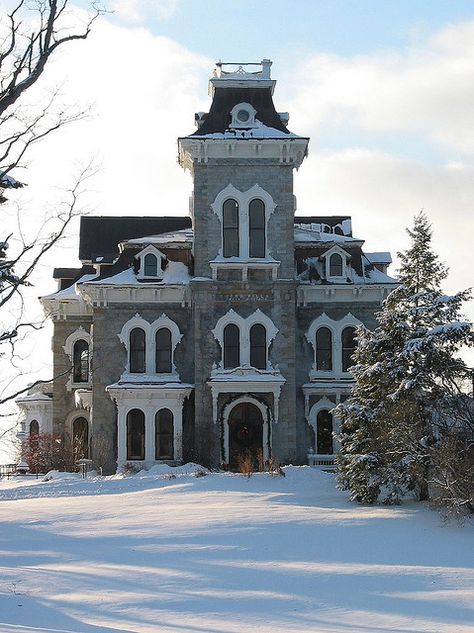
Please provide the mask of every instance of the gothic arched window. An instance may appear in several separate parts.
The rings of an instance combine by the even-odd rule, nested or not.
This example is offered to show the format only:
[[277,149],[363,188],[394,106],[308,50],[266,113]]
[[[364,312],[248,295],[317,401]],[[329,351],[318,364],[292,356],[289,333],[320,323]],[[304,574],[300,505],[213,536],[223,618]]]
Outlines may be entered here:
[[327,410],[320,410],[317,415],[316,444],[317,454],[329,455],[333,454],[333,418],[331,413]]
[[346,327],[342,332],[341,338],[342,340],[342,368],[344,372],[347,372],[353,363],[352,357],[354,353],[356,347],[355,334],[355,327]]
[[249,209],[249,256],[252,257],[261,258],[265,257],[265,206],[262,200],[258,199],[255,199],[250,202]]
[[236,200],[232,199],[229,199],[224,202],[223,209],[223,257],[239,257],[239,206]]
[[228,324],[224,329],[223,339],[224,345],[224,355],[223,363],[225,369],[238,367],[240,364],[240,332],[238,326],[234,324]]
[[262,324],[254,324],[250,330],[250,365],[258,369],[266,369],[267,359],[267,352],[266,329]]
[[88,458],[88,423],[85,417],[78,417],[73,422],[72,428],[73,444],[73,455],[75,460],[84,458]]
[[144,258],[144,276],[150,276],[156,277],[158,268],[157,257],[152,253],[147,253]]
[[143,329],[139,328],[133,328],[130,333],[130,373],[145,373],[146,369],[145,354],[146,349],[145,340],[145,333]]
[[157,412],[155,418],[155,459],[173,459],[174,450],[173,449],[173,415],[171,411],[165,408]]
[[316,369],[319,371],[332,371],[332,334],[330,329],[326,327],[320,327],[316,333]]
[[127,415],[127,460],[141,460],[145,459],[145,417],[143,412],[139,409],[132,409]]
[[156,358],[156,373],[171,373],[172,369],[172,338],[171,331],[167,328],[160,328],[156,333],[155,338],[156,350],[155,348]]
[[36,419],[32,419],[29,426],[29,432],[30,436],[34,436],[39,434],[39,424],[37,420]]
[[332,277],[341,277],[343,274],[343,260],[341,255],[337,253],[333,253],[330,257],[329,264],[329,275]]
[[73,383],[81,383],[88,382],[89,378],[89,344],[83,339],[79,339],[74,343],[73,350]]

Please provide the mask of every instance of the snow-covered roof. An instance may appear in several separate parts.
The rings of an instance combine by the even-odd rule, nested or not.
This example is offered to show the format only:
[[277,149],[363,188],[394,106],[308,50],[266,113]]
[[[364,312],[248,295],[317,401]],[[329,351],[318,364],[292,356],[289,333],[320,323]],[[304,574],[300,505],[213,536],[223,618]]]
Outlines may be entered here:
[[77,285],[83,283],[89,282],[97,277],[96,273],[93,274],[88,274],[84,275],[78,279],[75,283],[68,287],[64,289],[48,295],[41,298],[44,299],[50,299],[69,300],[73,301],[81,299],[77,291]]
[[390,252],[373,252],[369,253],[364,253],[365,257],[369,260],[370,263],[375,264],[388,264],[392,263],[392,258]]
[[[161,284],[171,284],[175,285],[188,284],[191,278],[187,267],[184,263],[169,261],[161,279],[157,279],[154,283]],[[107,278],[98,279],[89,281],[90,285],[101,285],[108,286],[112,285],[135,286],[149,285],[149,281],[146,282],[139,280],[132,267],[127,269]]]
[[235,140],[242,139],[276,139],[301,138],[301,137],[291,132],[285,132],[266,125],[257,119],[256,118],[255,125],[256,126],[249,129],[227,129],[223,132],[215,132],[207,134],[194,134],[192,138],[203,139],[231,139]]
[[129,239],[123,242],[124,245],[146,245],[150,244],[157,245],[173,245],[192,244],[193,236],[193,229],[181,229],[183,230],[174,231],[160,234],[137,238]]
[[332,242],[347,243],[355,243],[362,244],[363,240],[358,239],[348,235],[343,235],[332,232],[325,232],[322,228],[320,224],[295,224],[294,234],[296,243]]

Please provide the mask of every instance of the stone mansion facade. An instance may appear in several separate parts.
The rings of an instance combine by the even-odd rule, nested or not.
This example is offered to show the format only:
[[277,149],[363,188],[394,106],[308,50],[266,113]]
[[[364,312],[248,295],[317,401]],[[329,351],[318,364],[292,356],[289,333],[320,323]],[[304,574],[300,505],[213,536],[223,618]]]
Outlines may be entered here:
[[307,156],[309,139],[288,131],[288,114],[275,111],[269,59],[255,67],[218,64],[210,83],[210,112],[195,114],[196,132],[178,139],[180,165],[194,177],[190,217],[83,217],[81,222],[79,252],[82,269],[58,268],[53,272],[60,289],[41,300],[54,325],[54,382],[41,392],[36,391],[20,399],[24,432],[48,431],[62,437],[76,454],[100,461],[108,473],[129,463],[146,468],[162,461],[173,463],[190,460],[236,468],[245,454],[257,463],[273,456],[283,463],[330,463],[338,445],[333,435],[339,425],[331,409],[350,393],[354,330],[360,324],[374,326],[374,313],[397,281],[387,275],[390,254],[363,252],[363,240],[353,237],[350,216],[297,216],[292,176]]

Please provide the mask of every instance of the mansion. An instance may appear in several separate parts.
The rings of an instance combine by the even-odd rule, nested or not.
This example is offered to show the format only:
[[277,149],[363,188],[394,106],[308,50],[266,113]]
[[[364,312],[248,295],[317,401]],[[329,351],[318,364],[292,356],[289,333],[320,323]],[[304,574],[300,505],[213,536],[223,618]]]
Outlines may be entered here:
[[131,465],[148,468],[162,461],[170,464],[190,461],[236,469],[246,457],[256,465],[273,458],[283,463],[331,463],[337,444],[338,421],[331,410],[350,394],[355,328],[360,324],[375,326],[374,313],[397,282],[387,275],[390,253],[363,251],[364,241],[353,236],[350,216],[297,216],[292,176],[307,156],[309,139],[288,131],[288,113],[277,112],[272,101],[276,82],[271,77],[271,62],[265,59],[258,65],[217,64],[209,85],[212,102],[208,113],[195,114],[196,131],[178,139],[180,165],[194,177],[189,217],[82,217],[79,250],[82,268],[55,268],[58,291],[41,299],[46,313],[54,322],[53,352],[55,380],[48,387],[19,399],[25,433],[49,432],[61,437],[76,457],[88,457],[108,473]]

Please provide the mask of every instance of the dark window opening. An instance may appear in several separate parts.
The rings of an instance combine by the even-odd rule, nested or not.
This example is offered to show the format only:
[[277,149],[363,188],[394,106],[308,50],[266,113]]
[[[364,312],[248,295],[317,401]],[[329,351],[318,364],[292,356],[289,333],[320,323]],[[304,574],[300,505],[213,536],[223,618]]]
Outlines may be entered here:
[[73,440],[73,454],[74,460],[85,458],[88,458],[88,423],[85,417],[78,417],[73,422],[72,430]]
[[173,445],[173,413],[168,409],[162,409],[155,415],[155,459],[173,459],[174,452]]
[[73,382],[78,383],[88,382],[89,378],[89,346],[86,340],[81,339],[74,342],[73,353]]
[[263,201],[259,199],[255,199],[250,202],[249,209],[249,257],[264,258],[265,256],[265,207]]
[[38,435],[39,433],[39,424],[37,420],[35,419],[31,421],[29,427],[29,432],[30,436]]
[[264,326],[260,324],[254,324],[250,330],[250,365],[258,369],[266,369],[267,359],[267,351],[266,330]]
[[353,364],[353,360],[352,358],[356,348],[355,332],[355,328],[351,327],[348,327],[343,330],[342,335],[342,369],[346,373]]
[[316,333],[316,369],[319,371],[332,371],[332,334],[328,327],[320,327]]
[[156,373],[171,373],[172,369],[172,336],[170,330],[167,328],[161,328],[156,333],[155,341],[156,343]]
[[234,324],[228,324],[224,330],[224,368],[234,368],[240,366],[240,332],[238,326]]
[[146,366],[145,357],[145,332],[140,328],[134,328],[130,333],[130,373],[145,373]]
[[143,412],[138,409],[132,409],[127,415],[127,460],[145,460],[145,417]]
[[230,199],[225,201],[223,208],[223,257],[239,257],[239,207],[237,201]]
[[333,415],[327,410],[320,410],[317,415],[317,431],[316,435],[317,449],[317,454],[329,455],[333,454]]
[[155,255],[149,252],[144,259],[144,276],[157,276],[157,259]]
[[340,254],[334,253],[330,256],[329,267],[329,275],[335,277],[341,277],[343,274],[343,260]]

